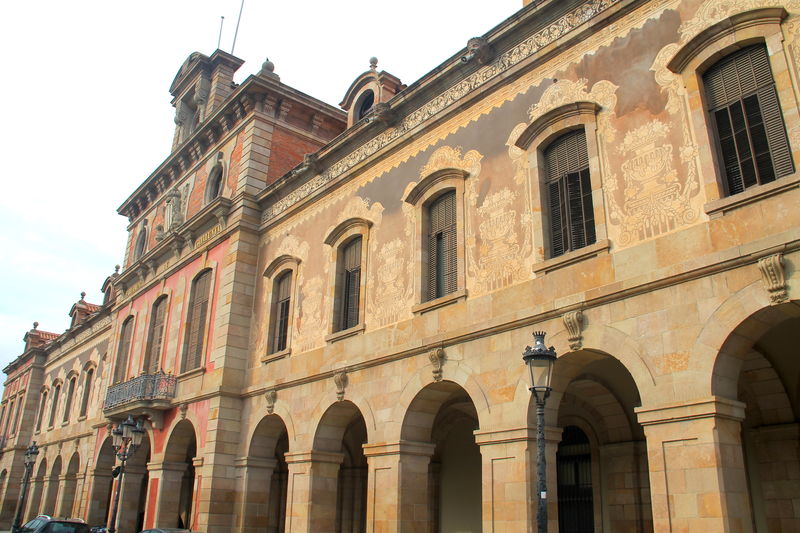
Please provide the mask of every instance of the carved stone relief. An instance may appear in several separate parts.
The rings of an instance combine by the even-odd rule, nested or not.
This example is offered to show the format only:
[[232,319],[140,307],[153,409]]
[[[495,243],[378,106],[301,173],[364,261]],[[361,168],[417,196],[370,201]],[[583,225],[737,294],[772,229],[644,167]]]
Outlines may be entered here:
[[295,236],[290,234],[285,236],[276,249],[274,257],[277,258],[285,255],[298,258],[302,261],[306,261],[308,257],[309,245],[306,241],[301,241]]
[[277,397],[277,391],[274,389],[270,389],[265,393],[266,409],[268,414],[274,414],[274,408]]
[[800,0],[785,0],[779,3],[772,0],[706,0],[697,10],[692,18],[682,23],[679,29],[681,44],[686,43],[706,28],[729,17],[734,14],[765,7],[774,7],[780,5],[787,9],[800,9]]
[[374,287],[371,310],[372,318],[381,326],[393,323],[403,318],[411,307],[411,301],[413,294],[413,286],[411,282],[410,262],[407,258],[408,253],[405,246],[400,238],[396,238],[387,243],[377,247],[375,275]]
[[576,310],[565,313],[562,317],[563,322],[567,331],[569,344],[572,350],[580,350],[582,347],[582,339],[583,315],[581,310]]
[[782,254],[778,253],[773,255],[762,258],[758,261],[758,265],[765,287],[769,294],[772,306],[789,300],[786,284]]
[[435,348],[429,352],[428,356],[431,363],[433,367],[432,372],[432,376],[435,382],[441,381],[443,376],[443,366],[446,359],[445,352],[443,348]]
[[345,391],[349,381],[348,377],[347,372],[343,370],[334,374],[333,379],[336,387],[337,395],[337,399],[340,401],[344,401]]
[[324,335],[326,331],[325,316],[324,310],[327,308],[324,288],[326,276],[315,276],[304,281],[302,287],[298,304],[299,310],[298,323],[293,340],[293,346],[298,346],[300,352],[306,351],[321,345],[324,341]]

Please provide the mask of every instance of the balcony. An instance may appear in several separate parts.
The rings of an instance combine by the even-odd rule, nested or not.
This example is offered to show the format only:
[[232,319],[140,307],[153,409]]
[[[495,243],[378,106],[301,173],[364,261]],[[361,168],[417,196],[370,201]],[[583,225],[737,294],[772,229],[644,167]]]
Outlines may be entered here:
[[160,372],[155,374],[142,374],[125,382],[114,385],[108,388],[103,408],[104,415],[109,418],[120,418],[128,415],[139,416],[148,416],[155,422],[156,417],[160,419],[160,412],[171,408],[171,400],[175,397],[177,379],[174,375]]

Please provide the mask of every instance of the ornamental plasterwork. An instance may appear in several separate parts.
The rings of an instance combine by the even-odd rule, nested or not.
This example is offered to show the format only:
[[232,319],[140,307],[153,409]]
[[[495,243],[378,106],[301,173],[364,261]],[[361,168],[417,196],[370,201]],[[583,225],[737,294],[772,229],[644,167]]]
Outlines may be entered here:
[[529,119],[531,123],[546,113],[563,105],[583,101],[596,102],[601,108],[597,116],[598,130],[605,132],[611,136],[606,138],[607,143],[614,140],[615,131],[609,122],[617,103],[616,91],[618,87],[609,81],[603,80],[596,82],[588,92],[587,89],[587,79],[579,79],[574,81],[570,80],[560,80],[546,89],[537,103],[529,108]]
[[447,169],[451,168],[463,170],[469,173],[470,178],[474,178],[480,173],[481,167],[482,154],[475,150],[471,150],[462,156],[460,147],[443,146],[434,151],[427,162],[420,171],[420,178],[423,178],[439,170]]
[[[606,47],[619,39],[624,39],[631,31],[642,28],[649,20],[659,18],[664,11],[672,7],[679,0],[653,0],[644,7],[629,14],[624,18],[599,30],[589,39],[585,39],[564,50],[561,54],[512,81],[501,86],[459,113],[445,120],[438,126],[422,132],[410,143],[382,157],[366,172],[333,191],[330,196],[332,202],[322,202],[310,205],[286,222],[282,222],[282,229],[289,230],[310,219],[334,205],[336,199],[351,196],[361,187],[402,164],[429,147],[441,141],[520,95],[546,78],[552,78],[571,65],[577,63],[585,56],[595,54],[599,48]],[[263,214],[262,221],[270,220],[323,186],[326,182],[311,187],[306,192],[297,194],[291,193],[274,205],[287,200],[278,210],[268,209]]]
[[324,344],[324,335],[327,331],[324,311],[327,307],[327,302],[324,279],[327,279],[327,275],[323,276],[315,276],[304,281],[300,292],[298,326],[293,338],[293,345],[298,346],[300,352],[310,350]]
[[588,0],[523,41],[501,55],[492,63],[478,70],[403,118],[395,127],[386,130],[330,166],[321,174],[316,176],[265,210],[263,220],[269,220],[345,173],[376,152],[449,107],[506,71],[616,4],[621,0]]
[[306,261],[308,257],[309,245],[306,241],[301,241],[295,236],[290,234],[284,237],[284,238],[277,247],[274,257],[288,256],[297,258],[302,261]]
[[371,222],[376,226],[380,224],[384,207],[380,202],[376,202],[371,205],[369,198],[363,198],[356,196],[349,200],[345,206],[340,210],[335,223],[328,230],[325,235],[330,234],[337,225],[350,219],[363,219]]
[[680,37],[680,44],[684,44],[707,28],[735,14],[749,11],[760,8],[781,6],[789,10],[795,10],[800,9],[800,0],[785,0],[778,2],[774,0],[706,0],[697,10],[693,18],[681,24],[679,29]]
[[[378,247],[376,256],[375,281],[372,285],[376,289],[370,292],[372,301],[370,317],[377,322],[378,326],[384,326],[398,321],[410,314],[411,302],[413,294],[413,287],[411,283],[411,263],[408,259],[408,252],[403,240],[396,238]],[[409,242],[406,237],[405,242]]]
[[[97,333],[107,328],[111,323],[111,318],[109,315],[98,320],[95,320],[90,327],[86,328],[86,327],[77,335],[64,341],[48,352],[51,357],[55,357],[83,342]],[[99,342],[105,339],[98,339]]]

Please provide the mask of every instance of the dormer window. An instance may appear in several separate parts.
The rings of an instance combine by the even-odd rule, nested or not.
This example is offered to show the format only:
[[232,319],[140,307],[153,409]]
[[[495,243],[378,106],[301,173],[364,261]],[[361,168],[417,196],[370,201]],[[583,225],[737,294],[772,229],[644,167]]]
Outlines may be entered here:
[[357,120],[360,120],[365,117],[372,108],[374,104],[375,98],[373,90],[369,90],[361,95],[357,109]]

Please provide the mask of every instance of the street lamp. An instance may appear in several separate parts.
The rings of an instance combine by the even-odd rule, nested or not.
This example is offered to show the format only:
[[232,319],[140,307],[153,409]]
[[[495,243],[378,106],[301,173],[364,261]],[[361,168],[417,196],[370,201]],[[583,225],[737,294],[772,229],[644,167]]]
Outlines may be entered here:
[[32,470],[39,452],[35,440],[27,449],[24,455],[24,471],[18,504],[12,528],[12,533],[17,533],[20,529],[23,512]]
[[141,444],[144,433],[141,420],[135,422],[133,418],[130,414],[127,419],[111,431],[112,439],[112,446],[116,456],[121,462],[116,478],[116,484],[113,508],[111,513],[108,533],[116,533],[116,521],[120,495],[120,490],[126,461],[132,456]]
[[546,401],[551,391],[551,381],[553,368],[557,357],[554,347],[547,348],[544,343],[545,332],[534,332],[534,347],[527,346],[523,354],[523,359],[529,370],[530,382],[529,390],[533,393],[537,409],[537,448],[538,482],[537,490],[538,496],[537,521],[539,533],[547,533],[546,470],[545,444],[544,427],[544,411]]

